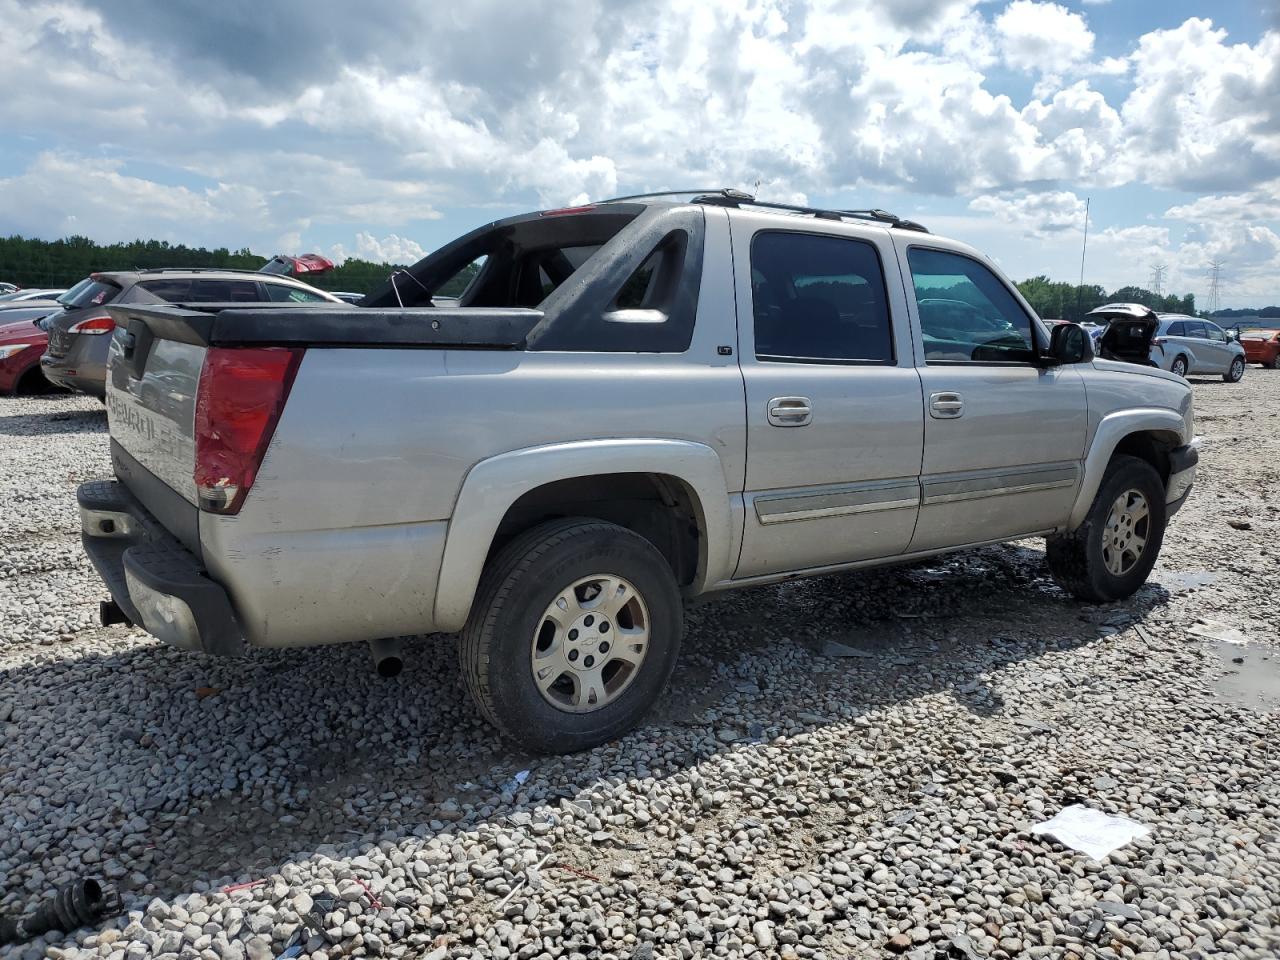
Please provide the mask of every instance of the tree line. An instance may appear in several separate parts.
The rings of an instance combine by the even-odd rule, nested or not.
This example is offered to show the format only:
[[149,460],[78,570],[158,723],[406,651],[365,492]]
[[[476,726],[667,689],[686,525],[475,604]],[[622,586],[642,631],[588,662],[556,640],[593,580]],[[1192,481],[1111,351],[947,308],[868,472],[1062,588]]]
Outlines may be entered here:
[[[69,287],[94,272],[162,267],[208,267],[257,271],[269,260],[243,249],[192,247],[155,240],[141,240],[103,245],[81,236],[49,241],[15,235],[0,238],[0,280],[26,287]],[[385,283],[390,274],[402,265],[373,262],[352,258],[331,271],[305,280],[322,289],[368,293]]]
[[1048,277],[1041,275],[1017,283],[1018,289],[1041,318],[1080,322],[1091,310],[1108,303],[1140,303],[1158,312],[1178,313],[1196,316],[1195,294],[1160,296],[1149,290],[1135,286],[1124,286],[1109,293],[1100,285],[1083,285],[1051,281]]

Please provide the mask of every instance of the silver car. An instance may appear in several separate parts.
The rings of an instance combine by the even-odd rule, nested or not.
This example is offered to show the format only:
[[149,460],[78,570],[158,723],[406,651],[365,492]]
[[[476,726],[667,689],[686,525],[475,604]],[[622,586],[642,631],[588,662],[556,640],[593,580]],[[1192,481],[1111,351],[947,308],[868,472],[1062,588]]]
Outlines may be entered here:
[[1158,314],[1142,304],[1114,303],[1098,307],[1087,316],[1108,325],[1114,338],[1132,341],[1136,346],[1143,338],[1150,341],[1145,353],[1152,365],[1184,377],[1190,375],[1221,375],[1226,382],[1238,382],[1243,376],[1246,362],[1244,348],[1237,342],[1228,337],[1223,329],[1211,321],[1180,314]]
[[1159,366],[1181,376],[1192,374],[1221,374],[1226,382],[1237,382],[1242,378],[1245,368],[1245,351],[1240,343],[1228,337],[1223,329],[1211,321],[1179,314],[1158,314],[1160,323],[1152,342],[1151,358]]

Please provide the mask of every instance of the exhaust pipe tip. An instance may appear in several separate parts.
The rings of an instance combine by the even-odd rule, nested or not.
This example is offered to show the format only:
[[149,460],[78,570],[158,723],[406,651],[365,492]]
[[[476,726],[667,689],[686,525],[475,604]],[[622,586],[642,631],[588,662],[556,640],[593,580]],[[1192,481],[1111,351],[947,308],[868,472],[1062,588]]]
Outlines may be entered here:
[[404,665],[399,638],[384,638],[370,642],[370,649],[374,662],[376,672],[381,677],[389,679],[398,676],[402,671]]
[[132,622],[115,600],[100,601],[100,621],[103,626],[123,625],[133,626]]

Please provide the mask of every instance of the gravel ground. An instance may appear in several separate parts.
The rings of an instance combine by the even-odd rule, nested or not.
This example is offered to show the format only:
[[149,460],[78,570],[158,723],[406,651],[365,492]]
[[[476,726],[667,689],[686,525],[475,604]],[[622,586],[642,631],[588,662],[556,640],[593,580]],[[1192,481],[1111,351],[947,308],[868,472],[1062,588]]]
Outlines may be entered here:
[[[79,547],[73,487],[108,474],[104,414],[97,402],[61,396],[0,401],[0,734],[0,913],[15,911],[55,885],[84,874],[104,877],[122,893],[126,912],[101,926],[0,949],[0,956],[271,960],[326,888],[340,903],[307,945],[311,957],[885,957],[1275,957],[1280,950],[1280,632],[1277,625],[1280,450],[1280,373],[1252,368],[1239,386],[1201,380],[1194,388],[1205,444],[1196,492],[1174,522],[1152,582],[1128,602],[1098,607],[1075,604],[1047,580],[1039,542],[1003,546],[900,570],[845,575],[727,595],[691,607],[681,669],[651,722],[622,741],[571,759],[515,755],[493,739],[456,680],[451,638],[421,637],[399,679],[379,680],[363,646],[267,653],[228,663],[171,652],[139,631],[95,626],[102,589]],[[1152,831],[1098,863],[1029,828],[1075,802],[1137,819]]]

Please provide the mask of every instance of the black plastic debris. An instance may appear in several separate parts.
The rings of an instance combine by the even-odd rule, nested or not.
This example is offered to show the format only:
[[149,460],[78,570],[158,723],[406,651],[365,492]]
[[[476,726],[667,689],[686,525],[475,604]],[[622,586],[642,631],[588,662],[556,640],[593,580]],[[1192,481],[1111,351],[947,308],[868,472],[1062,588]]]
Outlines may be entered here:
[[325,917],[337,909],[338,898],[336,894],[330,891],[324,891],[312,895],[312,908],[303,918],[302,923],[286,944],[284,949],[275,960],[292,960],[302,954],[312,936],[319,936],[329,943],[329,939],[325,931]]
[[105,916],[119,911],[121,904],[119,897],[112,890],[104,890],[99,882],[91,878],[84,878],[65,885],[30,915],[0,916],[0,944],[24,942],[51,931],[71,931],[90,924]]

